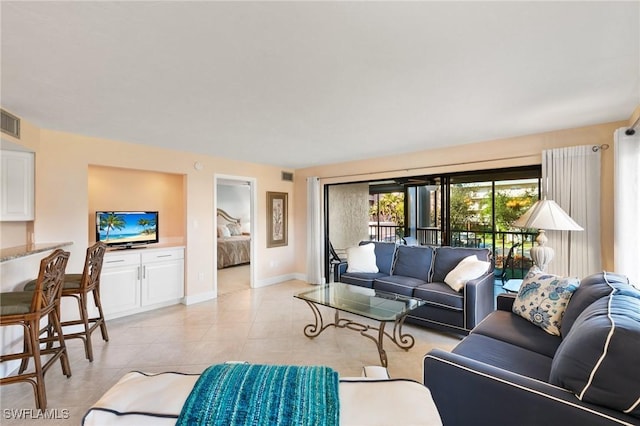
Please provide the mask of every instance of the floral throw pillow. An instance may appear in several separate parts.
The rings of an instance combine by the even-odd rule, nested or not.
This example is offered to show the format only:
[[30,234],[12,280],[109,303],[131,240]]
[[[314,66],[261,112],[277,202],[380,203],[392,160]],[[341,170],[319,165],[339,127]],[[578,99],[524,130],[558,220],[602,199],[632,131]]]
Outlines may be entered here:
[[563,277],[542,272],[539,268],[534,266],[527,274],[513,304],[512,312],[526,319],[550,334],[559,336],[561,321],[571,296],[579,286],[579,278]]

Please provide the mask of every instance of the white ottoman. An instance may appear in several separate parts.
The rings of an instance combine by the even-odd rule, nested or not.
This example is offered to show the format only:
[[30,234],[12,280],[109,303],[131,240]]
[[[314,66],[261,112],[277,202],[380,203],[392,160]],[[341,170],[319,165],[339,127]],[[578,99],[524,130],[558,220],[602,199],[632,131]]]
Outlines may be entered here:
[[[139,426],[155,426],[174,425],[189,394],[199,376],[175,373],[148,374],[137,372],[130,372],[125,375],[92,406],[83,419],[83,425],[90,426],[126,425]],[[378,379],[368,378],[340,378],[339,390],[340,402],[340,423],[345,426],[436,425],[442,424],[429,390],[421,384],[410,380],[398,379]],[[384,372],[376,371],[379,375]]]

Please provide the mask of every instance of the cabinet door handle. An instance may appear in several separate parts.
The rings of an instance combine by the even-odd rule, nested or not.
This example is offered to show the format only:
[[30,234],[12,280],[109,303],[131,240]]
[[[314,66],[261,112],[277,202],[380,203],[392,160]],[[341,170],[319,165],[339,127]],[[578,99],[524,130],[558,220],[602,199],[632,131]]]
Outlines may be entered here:
[[120,259],[118,260],[109,260],[104,263],[118,263],[126,261],[124,259]]
[[137,274],[138,280],[139,282],[142,278],[141,277],[141,268],[139,265],[137,268]]
[[146,277],[146,267],[144,264],[142,267],[143,275],[143,279],[147,278]]
[[172,257],[172,254],[166,254],[164,255],[158,255],[155,257],[159,258],[168,257]]

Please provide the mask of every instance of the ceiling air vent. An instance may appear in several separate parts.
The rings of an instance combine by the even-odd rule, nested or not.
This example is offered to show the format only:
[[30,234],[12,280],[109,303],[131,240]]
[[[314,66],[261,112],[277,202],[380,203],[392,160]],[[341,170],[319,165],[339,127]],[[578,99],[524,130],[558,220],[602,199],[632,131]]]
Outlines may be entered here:
[[283,171],[281,172],[282,180],[284,181],[293,182],[294,176],[292,172],[287,172]]
[[20,139],[20,119],[5,111],[0,109],[1,117],[1,131],[16,138]]

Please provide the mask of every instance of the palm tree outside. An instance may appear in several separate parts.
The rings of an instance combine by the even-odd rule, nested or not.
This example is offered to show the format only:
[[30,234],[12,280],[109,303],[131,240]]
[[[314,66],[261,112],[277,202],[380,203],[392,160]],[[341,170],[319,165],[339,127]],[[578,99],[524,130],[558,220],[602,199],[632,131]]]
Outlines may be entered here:
[[126,223],[123,217],[110,212],[107,216],[101,216],[100,221],[100,230],[106,229],[106,233],[104,241],[109,241],[109,234],[112,229],[120,230],[125,228]]

